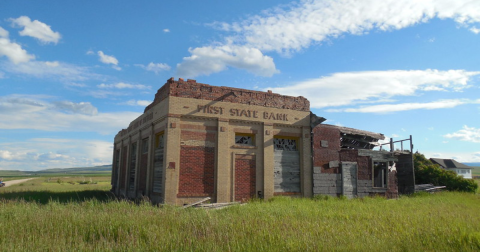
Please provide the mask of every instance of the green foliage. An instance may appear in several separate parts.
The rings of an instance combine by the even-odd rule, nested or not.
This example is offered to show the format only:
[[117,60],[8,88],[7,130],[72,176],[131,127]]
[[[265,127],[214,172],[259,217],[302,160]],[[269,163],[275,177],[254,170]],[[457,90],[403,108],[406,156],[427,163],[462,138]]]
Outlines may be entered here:
[[422,154],[416,152],[414,155],[415,181],[416,184],[432,184],[438,186],[446,186],[447,190],[454,191],[470,192],[475,193],[478,188],[478,184],[474,180],[470,179],[466,179],[458,175],[454,172],[445,170],[441,168],[437,165],[433,163]]

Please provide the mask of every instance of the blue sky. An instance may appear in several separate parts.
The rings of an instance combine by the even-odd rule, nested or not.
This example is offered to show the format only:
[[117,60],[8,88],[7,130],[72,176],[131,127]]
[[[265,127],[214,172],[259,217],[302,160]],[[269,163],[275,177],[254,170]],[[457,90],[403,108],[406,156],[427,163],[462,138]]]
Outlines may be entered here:
[[454,158],[462,162],[480,162],[480,0],[432,0],[426,1],[404,0],[235,1],[38,1],[4,0],[0,4],[0,169],[36,170],[45,168],[91,166],[111,163],[114,135],[140,114],[152,100],[156,91],[171,77],[196,79],[199,83],[259,90],[309,98],[313,112],[328,119],[325,123],[382,133],[396,141],[413,135],[415,149],[429,157]]

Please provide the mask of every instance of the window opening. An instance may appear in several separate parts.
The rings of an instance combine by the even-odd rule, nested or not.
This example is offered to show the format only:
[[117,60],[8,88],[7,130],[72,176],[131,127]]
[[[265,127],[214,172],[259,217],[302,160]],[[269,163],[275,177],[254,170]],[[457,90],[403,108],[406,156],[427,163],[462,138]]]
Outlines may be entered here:
[[277,138],[274,138],[274,149],[277,150],[293,151],[297,151],[297,143],[296,139],[290,138],[284,138],[286,137],[279,138],[275,137]]
[[236,133],[235,136],[235,145],[250,146],[254,146],[254,135],[252,134],[248,134]]
[[388,187],[387,186],[387,171],[388,167],[387,162],[374,162],[373,181],[373,187],[384,188]]

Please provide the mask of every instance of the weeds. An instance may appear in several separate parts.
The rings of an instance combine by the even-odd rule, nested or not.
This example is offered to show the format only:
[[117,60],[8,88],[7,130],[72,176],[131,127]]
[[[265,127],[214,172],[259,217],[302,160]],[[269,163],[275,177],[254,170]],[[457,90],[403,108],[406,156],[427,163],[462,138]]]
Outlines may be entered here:
[[[268,201],[254,200],[245,205],[235,205],[228,208],[212,211],[191,208],[185,209],[172,206],[153,207],[148,201],[133,202],[113,199],[106,191],[25,191],[17,186],[16,191],[0,192],[0,222],[4,231],[0,237],[0,246],[7,251],[61,251],[66,249],[80,251],[476,251],[480,250],[480,216],[478,212],[480,205],[480,196],[469,193],[448,192],[435,194],[418,194],[393,201],[378,197],[348,200],[319,195],[313,199],[282,197],[275,197]],[[64,186],[48,184],[50,188],[64,188],[101,187],[101,185]]]

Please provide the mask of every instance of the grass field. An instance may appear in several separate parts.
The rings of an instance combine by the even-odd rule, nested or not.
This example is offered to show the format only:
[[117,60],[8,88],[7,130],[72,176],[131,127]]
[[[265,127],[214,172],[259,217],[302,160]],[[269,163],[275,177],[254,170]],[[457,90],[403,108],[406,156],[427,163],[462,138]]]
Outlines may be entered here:
[[39,178],[24,184],[0,189],[0,222],[2,229],[0,244],[3,251],[64,251],[68,250],[87,251],[389,251],[480,251],[480,195],[457,193],[423,194],[412,197],[403,197],[398,200],[386,200],[382,198],[371,198],[348,200],[325,197],[313,199],[275,198],[269,202],[253,201],[245,205],[239,205],[220,210],[186,209],[169,206],[157,207],[145,202],[137,203],[115,200],[108,192],[108,176],[97,180],[93,178],[91,184],[77,184],[79,178],[63,178],[55,177],[51,179]]

